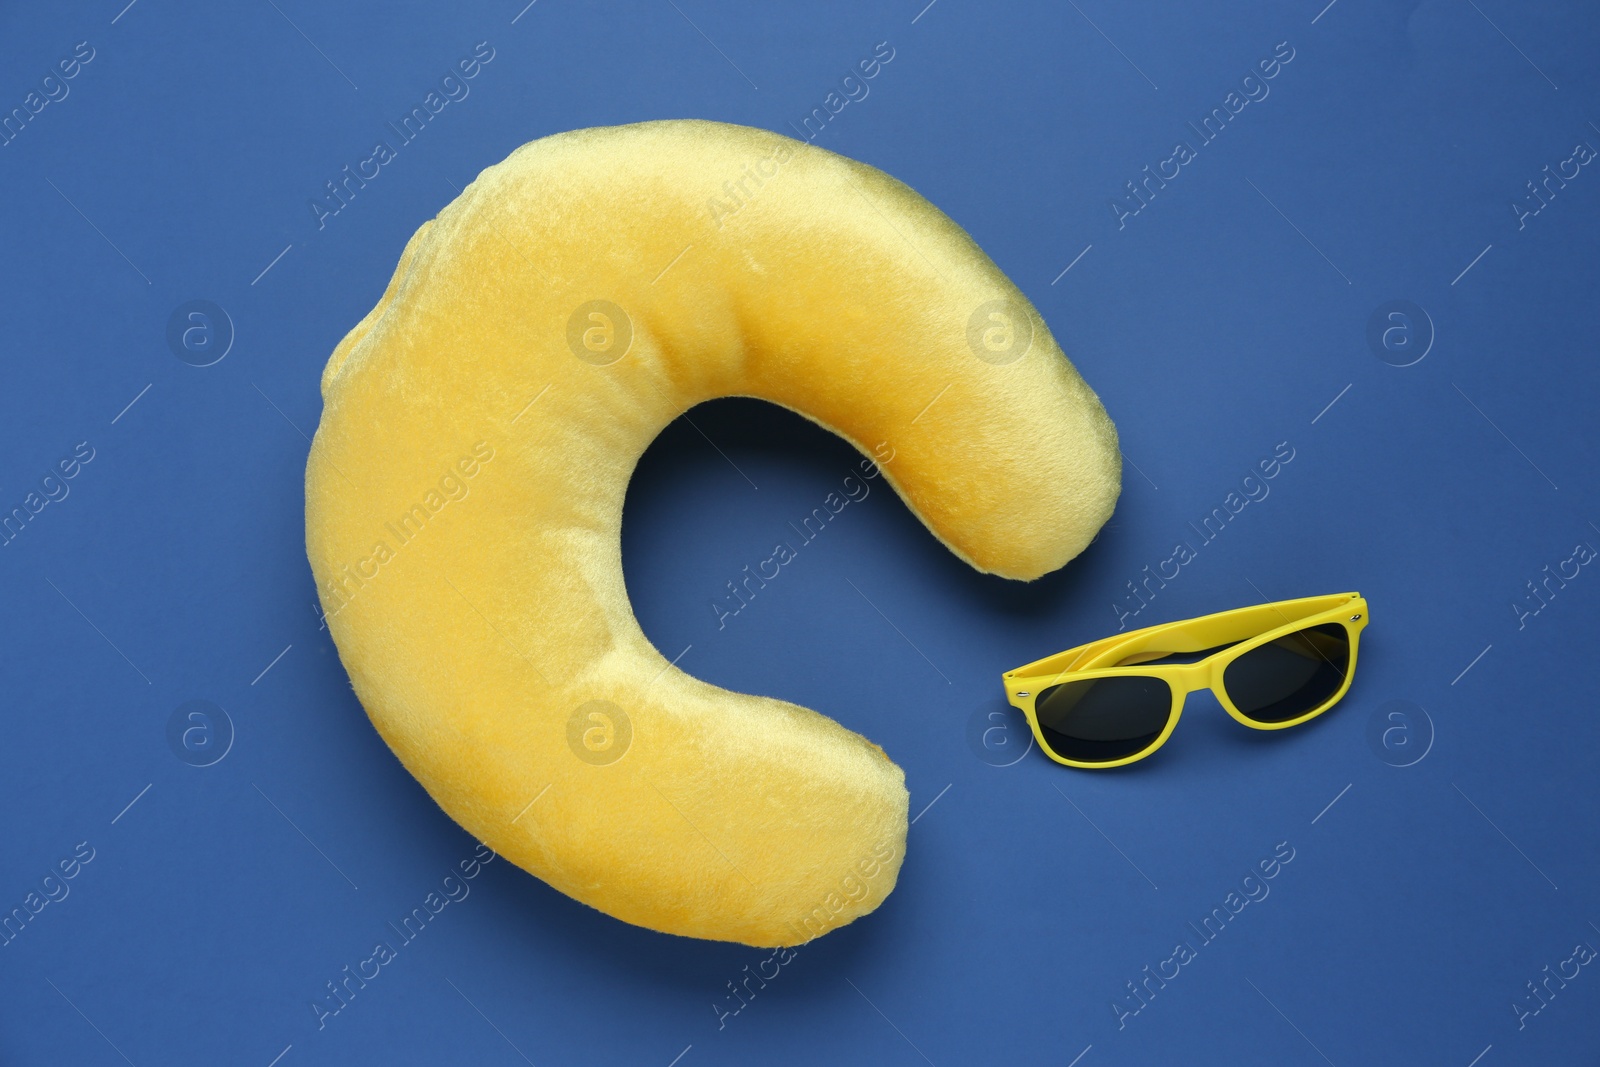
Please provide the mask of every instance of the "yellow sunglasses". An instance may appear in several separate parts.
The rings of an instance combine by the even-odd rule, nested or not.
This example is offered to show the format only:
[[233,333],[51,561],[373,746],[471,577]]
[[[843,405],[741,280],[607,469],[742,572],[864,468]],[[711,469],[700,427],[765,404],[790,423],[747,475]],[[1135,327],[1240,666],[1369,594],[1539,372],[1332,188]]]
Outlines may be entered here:
[[1327,711],[1345,695],[1353,678],[1359,634],[1367,622],[1367,602],[1357,593],[1344,593],[1247,607],[1131,631],[1073,648],[1004,673],[1003,682],[1009,703],[1023,711],[1042,750],[1058,763],[1083,768],[1113,768],[1144,758],[1160,748],[1175,729],[1187,694],[1209,688],[1232,718],[1253,729],[1276,730],[1298,725]]

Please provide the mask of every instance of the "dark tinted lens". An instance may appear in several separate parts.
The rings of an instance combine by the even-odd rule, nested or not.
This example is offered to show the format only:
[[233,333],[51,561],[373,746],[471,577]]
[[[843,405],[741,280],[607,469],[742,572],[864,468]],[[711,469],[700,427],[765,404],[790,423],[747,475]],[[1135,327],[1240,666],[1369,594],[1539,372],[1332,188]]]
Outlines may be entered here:
[[1064,758],[1085,762],[1110,762],[1139,753],[1154,743],[1166,726],[1174,703],[1169,684],[1155,677],[1129,675],[1063,683],[1041,690],[1035,699],[1035,713],[1043,737],[1050,748]]
[[1224,670],[1223,686],[1236,708],[1246,716],[1260,722],[1282,722],[1302,716],[1326,702],[1342,687],[1349,665],[1349,633],[1341,624],[1323,624],[1295,632],[1244,653]]

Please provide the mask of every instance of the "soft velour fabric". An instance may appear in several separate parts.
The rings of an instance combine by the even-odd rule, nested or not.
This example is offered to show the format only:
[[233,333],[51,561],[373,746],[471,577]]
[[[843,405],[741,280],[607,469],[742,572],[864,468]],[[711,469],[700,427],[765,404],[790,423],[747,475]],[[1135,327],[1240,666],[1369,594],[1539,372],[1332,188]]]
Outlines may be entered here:
[[[410,239],[382,299],[334,350],[321,381],[325,407],[307,465],[307,549],[331,632],[358,696],[384,740],[450,816],[501,855],[565,893],[621,920],[670,933],[771,947],[798,944],[874,910],[894,887],[904,852],[908,805],[903,773],[878,746],[818,713],[778,699],[723,691],[672,667],[641,633],[624,588],[619,539],[625,492],[637,460],[660,430],[695,403],[728,395],[755,396],[800,412],[883,461],[883,474],[941,542],[982,572],[1029,580],[1064,565],[1093,539],[1119,495],[1120,459],[1113,424],[1030,304],[960,227],[907,186],[871,167],[770,132],[703,121],[666,121],[571,132],[531,142],[485,172]],[[1009,308],[1023,321],[990,318],[983,306]],[[1031,328],[1021,358],[1015,332]]]

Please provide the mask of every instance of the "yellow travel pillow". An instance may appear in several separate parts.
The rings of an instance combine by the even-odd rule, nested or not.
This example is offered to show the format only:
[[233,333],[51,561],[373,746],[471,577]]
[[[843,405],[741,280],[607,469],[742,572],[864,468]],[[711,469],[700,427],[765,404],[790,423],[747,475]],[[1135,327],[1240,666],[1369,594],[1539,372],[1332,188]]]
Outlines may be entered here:
[[[978,570],[1032,580],[1079,554],[1111,513],[1121,485],[1116,433],[1097,397],[1064,357],[1037,311],[961,228],[906,185],[869,166],[764,130],[677,119],[571,132],[528,143],[488,170],[411,238],[379,303],[336,347],[321,379],[325,408],[306,467],[307,550],[329,627],[359,699],[388,745],[448,814],[493,850],[570,896],[625,921],[664,932],[771,947],[796,945],[874,910],[894,887],[904,853],[908,805],[903,773],[878,746],[818,713],[775,698],[731,693],[679,671],[646,640],[629,605],[619,551],[624,497],[635,463],[661,429],[699,402],[738,394],[796,410],[883,461],[883,475],[938,539]],[[908,705],[905,730],[944,729]]]

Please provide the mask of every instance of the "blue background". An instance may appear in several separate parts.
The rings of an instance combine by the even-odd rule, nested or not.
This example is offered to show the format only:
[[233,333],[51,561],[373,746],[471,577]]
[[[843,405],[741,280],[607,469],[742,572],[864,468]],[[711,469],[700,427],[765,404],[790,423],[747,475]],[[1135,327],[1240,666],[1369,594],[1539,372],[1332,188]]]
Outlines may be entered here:
[[[1585,566],[1534,615],[1527,583],[1600,539],[1595,424],[1598,176],[1586,166],[1534,216],[1511,208],[1541,171],[1600,141],[1600,23],[1584,4],[1302,2],[980,4],[955,0],[753,8],[735,3],[356,5],[97,2],[0,12],[0,110],[13,109],[80,40],[95,56],[0,152],[6,325],[0,396],[0,510],[10,511],[81,441],[95,456],[0,554],[5,639],[0,910],[15,908],[80,841],[95,857],[0,952],[0,1064],[637,1063],[971,1063],[1582,1064],[1600,1050],[1600,973],[1587,966],[1521,1027],[1513,1003],[1582,941],[1600,948],[1596,695],[1600,576]],[[857,456],[817,427],[749,400],[704,405],[667,429],[642,462],[628,499],[623,550],[634,608],[651,640],[697,677],[818,708],[879,742],[906,771],[915,821],[899,886],[879,912],[805,947],[743,1007],[728,992],[770,953],[661,935],[608,919],[499,860],[321,1030],[310,1004],[475,848],[395,761],[363,715],[319,618],[303,545],[303,470],[327,354],[377,299],[408,236],[479,172],[527,140],[575,127],[694,115],[792,132],[881,40],[895,56],[816,141],[903,178],[963,225],[1030,297],[1117,422],[1127,462],[1119,509],[1094,546],[1062,572],[1027,586],[975,574],[944,550],[879,482],[720,630],[710,603],[848,475]],[[1199,552],[1136,616],[1138,626],[1273,599],[1360,589],[1373,610],[1353,691],[1330,715],[1283,735],[1247,732],[1199,693],[1164,751],[1124,773],[1075,773],[1028,749],[996,686],[1003,669],[1115,631],[1128,585],[1184,539]],[[483,40],[496,57],[346,208],[319,228],[307,203]],[[1110,203],[1286,40],[1295,57],[1196,159],[1121,227]],[[1112,1007],[1283,841],[1295,859],[1138,1014]],[[193,299],[220,305],[235,336],[225,358],[203,369],[177,359],[165,336],[173,310]],[[1190,530],[1283,441],[1295,459],[1208,545]],[[1367,341],[1369,317],[1392,299],[1422,307],[1393,338],[1398,354]],[[217,706],[187,747],[167,734],[175,709],[197,699]]]

